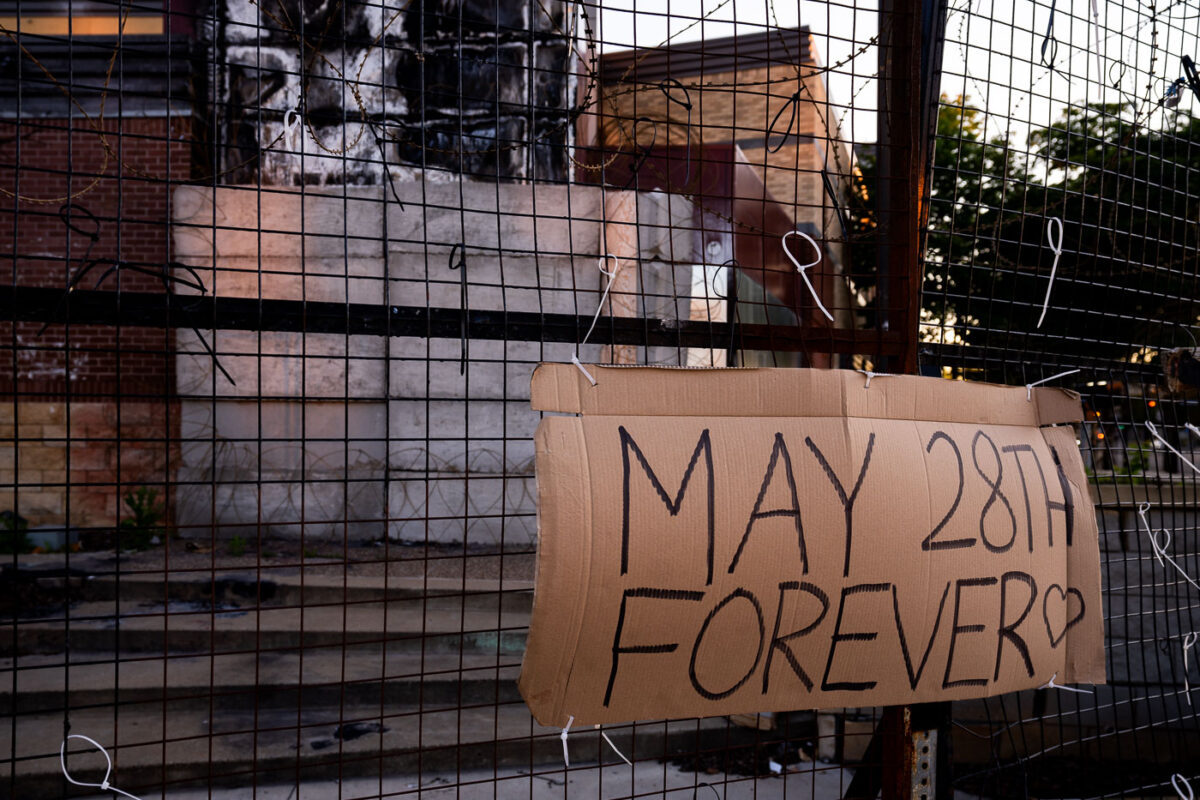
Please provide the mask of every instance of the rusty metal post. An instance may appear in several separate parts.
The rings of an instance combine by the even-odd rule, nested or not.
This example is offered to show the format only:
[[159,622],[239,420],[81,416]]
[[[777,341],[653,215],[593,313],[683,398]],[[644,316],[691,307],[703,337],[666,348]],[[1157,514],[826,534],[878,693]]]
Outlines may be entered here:
[[[924,242],[928,219],[928,197],[940,88],[940,68],[946,9],[945,0],[883,0],[880,9],[880,111],[878,153],[878,208],[881,243],[878,256],[880,329],[904,333],[904,350],[888,367],[891,371],[916,374]],[[950,755],[949,745],[950,703],[887,707],[877,730],[881,753],[880,789],[884,800],[937,800],[954,796],[949,779]]]
[[880,724],[882,751],[882,800],[938,800],[954,796],[950,781],[950,757],[949,740],[950,704],[946,702],[886,708]]
[[887,364],[890,371],[908,374],[917,372],[917,351],[923,247],[928,218],[929,179],[940,88],[940,63],[946,8],[945,0],[882,0],[880,11],[879,62],[878,183],[876,189],[880,243],[877,259],[878,282],[879,332],[901,332],[905,339],[904,353]]
[[[946,9],[945,0],[883,0],[880,7],[879,44],[880,102],[876,196],[879,243],[877,258],[878,334],[900,333],[904,342],[901,354],[887,359],[883,367],[891,372],[916,374],[924,238],[928,217],[928,188],[940,90],[940,61]],[[866,761],[847,789],[845,800],[875,798],[880,792],[884,800],[936,800],[952,797],[949,775],[949,703],[887,707],[869,746]]]

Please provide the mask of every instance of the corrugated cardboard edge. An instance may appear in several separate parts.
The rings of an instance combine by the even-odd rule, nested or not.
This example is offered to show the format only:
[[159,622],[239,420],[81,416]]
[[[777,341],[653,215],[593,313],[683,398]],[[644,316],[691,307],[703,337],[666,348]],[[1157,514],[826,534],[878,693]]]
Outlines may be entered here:
[[[548,614],[538,607],[548,597],[561,597],[586,591],[591,575],[591,541],[566,541],[566,537],[589,538],[591,533],[591,491],[581,421],[577,418],[550,418],[541,420],[535,435],[538,535],[535,586],[531,619],[537,619],[545,634],[528,639],[518,684],[519,691],[530,708],[542,709],[550,702],[543,698],[562,698],[570,681],[570,665],[574,663],[587,606],[586,597],[577,604],[574,616]],[[560,499],[563,485],[574,486],[579,504],[568,502],[545,503],[544,485],[551,477],[558,482]],[[584,553],[570,574],[545,572],[544,565],[564,561],[553,557],[556,550]],[[548,663],[559,664],[547,675],[528,667]],[[552,719],[567,718],[558,700],[554,702]],[[554,531],[553,537],[544,535],[546,531]]]
[[543,363],[534,370],[531,388],[531,405],[537,410],[566,413],[642,416],[750,416],[869,417],[994,425],[1040,426],[1081,422],[1084,416],[1079,394],[1062,388],[1010,386],[913,376],[877,375],[869,388],[864,374],[853,370],[700,368],[693,369],[587,366],[597,382],[594,387],[573,364]]
[[[1062,645],[1065,649],[1064,671],[1056,682],[1060,684],[1073,683],[1101,685],[1107,682],[1106,660],[1104,650],[1103,581],[1100,560],[1097,515],[1081,460],[1077,458],[1064,458],[1063,463],[1064,474],[1072,492],[1076,510],[1076,547],[1085,542],[1089,548],[1086,555],[1081,550],[1075,566],[1088,570],[1088,577],[1095,580],[1094,595],[1085,602],[1094,602],[1099,606],[1088,610],[1080,624],[1067,630]],[[1068,448],[1077,449],[1078,445],[1073,430],[1062,428],[1048,428],[1041,433],[1048,446],[1057,445],[1060,450]],[[1078,586],[1081,575],[1071,570],[1068,561],[1068,571],[1064,577],[1065,585]],[[1081,646],[1081,642],[1091,642],[1095,645],[1091,649]]]
[[[1059,424],[1078,423],[1083,421],[1083,413],[1080,393],[1069,389],[1054,387],[1034,387],[1031,392],[1033,400],[1038,408],[1037,416],[1041,426]],[[1012,387],[1019,393],[1024,387]]]

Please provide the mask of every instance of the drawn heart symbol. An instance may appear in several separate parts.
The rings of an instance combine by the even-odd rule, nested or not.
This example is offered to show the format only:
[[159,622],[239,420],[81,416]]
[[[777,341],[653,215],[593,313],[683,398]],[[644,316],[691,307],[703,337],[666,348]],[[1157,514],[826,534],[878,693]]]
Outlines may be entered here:
[[[1057,584],[1052,584],[1047,589],[1043,598],[1043,616],[1051,647],[1056,648],[1063,639],[1068,631],[1082,620],[1085,612],[1085,606],[1082,594],[1078,589],[1072,588],[1064,589]],[[1073,617],[1069,617],[1060,633],[1056,636],[1052,628],[1050,620],[1049,607],[1052,592],[1058,593],[1056,602],[1061,602],[1064,607],[1063,617],[1066,617],[1071,605],[1070,596],[1076,598],[1078,605],[1078,611]]]

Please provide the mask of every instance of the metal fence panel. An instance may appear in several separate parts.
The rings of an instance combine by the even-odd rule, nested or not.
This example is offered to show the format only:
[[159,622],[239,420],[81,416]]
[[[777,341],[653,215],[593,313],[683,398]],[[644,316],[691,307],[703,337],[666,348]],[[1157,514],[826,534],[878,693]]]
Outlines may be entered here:
[[[12,0],[0,12],[0,307],[0,341],[9,367],[0,378],[0,787],[12,798],[101,794],[114,787],[140,798],[660,796],[779,797],[951,796],[1168,796],[1195,774],[1199,745],[1188,680],[1196,603],[1194,399],[1196,201],[1192,187],[1195,17],[1185,5],[996,3],[601,3],[554,0],[222,0],[165,4]],[[618,364],[851,368],[1025,384],[1048,378],[1083,392],[1089,417],[1078,433],[1100,516],[1110,683],[1084,693],[1047,689],[936,708],[772,710],[738,719],[660,720],[570,732],[568,769],[560,731],[536,725],[515,689],[533,594],[538,531],[528,379],[536,363],[574,357]]]

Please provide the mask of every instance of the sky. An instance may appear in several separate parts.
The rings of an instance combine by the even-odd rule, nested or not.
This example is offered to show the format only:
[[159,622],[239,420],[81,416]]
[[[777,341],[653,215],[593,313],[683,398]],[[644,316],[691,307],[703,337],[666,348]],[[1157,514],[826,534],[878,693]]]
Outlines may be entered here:
[[[814,34],[817,49],[823,64],[835,63],[849,56],[875,35],[877,28],[877,2],[866,0],[858,4],[813,2],[807,0],[643,0],[600,0],[602,6],[599,36],[603,41],[603,52],[658,46],[670,37],[671,44],[723,37],[759,33],[768,25],[786,28],[808,25]],[[874,82],[878,56],[873,46],[856,58],[853,63],[829,78],[830,98],[845,105],[852,96],[859,111],[845,118],[847,139],[866,142],[875,141]]]
[[[1183,74],[1182,55],[1200,58],[1200,14],[1182,0],[1160,0],[1157,9],[1141,0],[949,0],[941,91],[949,97],[966,96],[971,104],[984,110],[988,137],[1006,135],[1014,142],[1023,144],[1030,130],[1051,124],[1070,103],[1136,101],[1143,121],[1157,126],[1165,115],[1200,110],[1200,100],[1187,91],[1175,112],[1157,105],[1172,81]],[[682,42],[759,32],[767,25],[811,27],[822,62],[830,65],[848,57],[876,33],[878,20],[876,1],[826,3],[798,0],[601,0],[600,33],[604,51],[657,46],[668,40]],[[831,100],[855,107],[846,117],[844,133],[855,143],[876,140],[875,92],[876,50],[872,47],[828,78]],[[1048,45],[1046,64],[1040,52],[1053,16],[1053,44]]]

